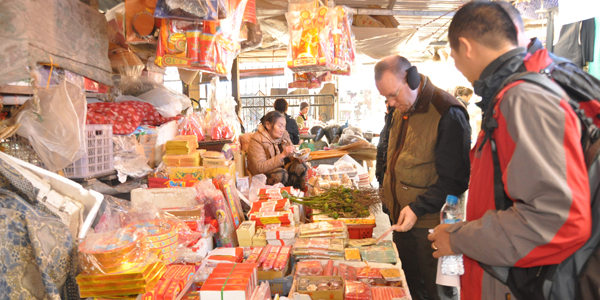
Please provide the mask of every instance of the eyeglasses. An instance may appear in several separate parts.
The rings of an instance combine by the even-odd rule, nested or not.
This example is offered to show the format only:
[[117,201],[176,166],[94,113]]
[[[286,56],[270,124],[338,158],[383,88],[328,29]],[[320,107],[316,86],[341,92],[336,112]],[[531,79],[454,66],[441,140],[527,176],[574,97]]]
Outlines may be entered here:
[[389,100],[397,97],[402,88],[402,85],[401,85],[396,93],[392,96],[384,96],[387,101],[389,101]]

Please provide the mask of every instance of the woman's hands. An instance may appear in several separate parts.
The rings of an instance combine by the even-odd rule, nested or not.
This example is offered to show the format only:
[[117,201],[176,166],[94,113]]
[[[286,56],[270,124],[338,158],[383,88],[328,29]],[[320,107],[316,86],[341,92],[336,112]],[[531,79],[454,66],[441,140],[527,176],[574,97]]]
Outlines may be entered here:
[[295,151],[294,146],[288,144],[288,145],[285,146],[282,153],[280,154],[282,159],[286,158],[287,157],[291,157],[294,153]]

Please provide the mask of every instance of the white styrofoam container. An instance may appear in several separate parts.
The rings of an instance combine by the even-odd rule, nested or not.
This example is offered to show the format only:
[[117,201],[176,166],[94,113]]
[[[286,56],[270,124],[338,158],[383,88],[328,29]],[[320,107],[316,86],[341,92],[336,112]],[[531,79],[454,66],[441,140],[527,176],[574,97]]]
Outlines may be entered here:
[[61,194],[80,202],[85,207],[83,216],[84,222],[79,231],[77,238],[80,239],[84,239],[94,220],[104,199],[103,195],[95,191],[85,189],[79,184],[61,176],[18,159],[1,152],[0,155],[3,159],[9,159],[32,172],[51,185],[52,189]]
[[143,189],[139,188],[131,190],[131,200],[132,204],[138,204],[149,201],[154,204],[158,208],[163,209],[168,208],[191,207],[197,206],[199,204],[196,200],[196,192],[194,188],[186,187],[182,187],[178,188],[163,188]]

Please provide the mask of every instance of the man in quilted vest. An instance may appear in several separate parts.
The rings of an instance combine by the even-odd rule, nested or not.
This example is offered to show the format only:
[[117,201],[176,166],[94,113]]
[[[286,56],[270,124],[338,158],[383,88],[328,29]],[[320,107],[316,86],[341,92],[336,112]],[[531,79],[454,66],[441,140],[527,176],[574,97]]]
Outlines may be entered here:
[[440,294],[435,282],[437,261],[431,256],[433,252],[427,239],[428,230],[440,224],[439,213],[447,195],[461,196],[468,187],[469,169],[470,128],[468,114],[464,106],[453,96],[433,85],[429,78],[418,73],[406,58],[396,55],[384,59],[375,65],[375,81],[380,94],[386,98],[390,106],[395,108],[389,134],[387,153],[387,167],[383,182],[384,201],[389,209],[392,221],[400,226],[393,236],[393,240],[397,246],[412,297],[416,299],[446,299],[453,296],[453,289],[442,289]]

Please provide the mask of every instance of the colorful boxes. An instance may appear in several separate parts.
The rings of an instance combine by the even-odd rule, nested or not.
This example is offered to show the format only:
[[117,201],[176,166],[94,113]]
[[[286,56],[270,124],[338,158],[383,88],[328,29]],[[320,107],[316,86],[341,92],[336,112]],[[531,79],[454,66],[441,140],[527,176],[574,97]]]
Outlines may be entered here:
[[176,299],[183,289],[192,278],[195,270],[194,266],[180,265],[172,265],[169,266],[157,285],[151,290],[145,293],[142,298],[144,300],[172,300]]
[[149,264],[140,266],[122,273],[106,274],[80,274],[76,279],[79,286],[80,294],[80,298],[95,297],[101,297],[118,296],[136,294],[143,294],[155,287],[159,280],[166,270],[165,264],[159,261]]
[[218,264],[206,281],[203,285],[199,295],[202,300],[241,299],[250,299],[253,292],[257,285],[257,264],[249,263],[240,263],[238,264]]
[[135,223],[128,225],[129,228],[144,229],[147,231],[147,235],[142,242],[142,244],[150,249],[154,253],[155,253],[167,264],[174,262],[177,257],[178,251],[178,236],[177,225],[175,222],[167,220],[160,220],[148,220]]
[[224,175],[228,174],[235,177],[235,166],[232,160],[227,166],[221,167],[166,167],[166,173],[169,179],[186,180],[202,180],[207,178],[212,179],[219,175]]
[[269,212],[282,211],[286,211],[290,210],[290,203],[288,199],[283,199],[279,200],[260,200],[252,203],[252,207],[249,213],[260,212]]
[[285,212],[258,212],[250,214],[249,217],[250,220],[256,221],[256,227],[261,228],[266,225],[273,224],[279,224],[283,226],[292,226],[295,224],[293,214],[290,210]]
[[181,155],[190,154],[198,148],[197,137],[190,135],[185,135],[181,136],[177,136],[174,140],[167,141],[166,146],[166,155]]
[[229,248],[231,247],[221,247],[211,251],[205,259],[205,260],[210,261],[218,262],[241,263],[243,260],[243,248],[237,247]]
[[197,149],[188,154],[178,155],[172,155],[166,154],[168,155],[163,156],[163,161],[167,167],[196,167],[200,166],[200,153]]
[[236,231],[237,232],[238,242],[240,247],[251,247],[252,245],[252,239],[256,232],[256,222],[254,221],[244,221],[238,228]]

